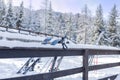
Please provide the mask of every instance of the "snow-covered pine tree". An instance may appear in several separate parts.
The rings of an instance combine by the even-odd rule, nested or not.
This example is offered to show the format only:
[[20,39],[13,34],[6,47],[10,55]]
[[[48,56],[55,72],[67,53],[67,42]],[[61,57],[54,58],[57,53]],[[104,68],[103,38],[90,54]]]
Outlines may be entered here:
[[72,13],[68,14],[67,13],[68,17],[66,16],[67,17],[65,25],[66,27],[66,31],[65,35],[67,35],[69,39],[73,40],[72,39],[73,27],[73,17],[72,19],[73,15]]
[[47,33],[47,19],[48,15],[47,17],[48,9],[48,4],[49,0],[44,0],[43,7],[44,5],[44,32]]
[[5,13],[6,8],[5,10],[5,5],[4,0],[0,0],[0,25],[3,26],[4,26],[5,15],[6,11]]
[[75,16],[75,25],[77,31],[80,27],[80,13],[77,13]]
[[101,4],[97,7],[96,13],[95,22],[94,24],[96,28],[95,29],[94,36],[93,40],[95,44],[99,44],[99,42],[98,38],[100,37],[100,33],[104,31],[105,31],[104,24],[103,16],[103,12]]
[[85,4],[84,8],[83,8],[81,13],[82,13],[84,18],[86,19],[90,13],[89,9],[88,8],[87,4]]
[[47,33],[52,34],[53,34],[54,30],[54,26],[53,22],[54,18],[53,20],[53,14],[51,1],[49,1],[48,11],[47,15],[47,19],[46,23]]
[[91,12],[87,5],[86,3],[81,12],[81,14],[83,16],[81,16],[83,20],[82,19],[83,22],[82,23],[83,27],[84,25],[88,25],[91,19]]
[[12,0],[9,0],[7,13],[5,14],[7,14],[6,17],[6,21],[7,25],[5,26],[12,27],[13,27],[14,21],[13,13],[12,6]]
[[24,14],[23,7],[24,9],[23,4],[23,0],[20,5],[20,9],[18,14],[19,14],[17,18],[16,24],[16,28],[19,29],[20,29],[21,26],[22,28],[23,16]]
[[30,0],[29,7],[30,10],[28,23],[28,30],[30,30],[32,25],[32,0]]
[[110,13],[110,16],[109,17],[107,30],[105,30],[105,34],[104,32],[103,36],[100,41],[101,43],[101,44],[110,46],[119,47],[120,47],[120,36],[117,32],[118,27],[117,26],[117,17],[118,13],[116,12],[118,12],[116,8],[116,5],[114,5]]
[[70,14],[66,13],[61,13],[62,17],[61,19],[63,20],[59,23],[63,26],[58,26],[62,29],[60,29],[62,34],[60,35],[64,36],[67,35],[68,37],[67,33],[69,32],[70,23],[69,25],[70,21],[69,22],[70,18]]
[[101,4],[100,4],[97,9],[96,12],[95,25],[97,29],[96,32],[97,30],[98,34],[100,34],[102,30],[103,32],[104,28],[104,23],[103,16],[103,12]]
[[3,11],[2,7],[2,3],[1,0],[0,1],[0,25],[2,21],[2,15],[3,17],[2,13],[2,9]]
[[70,13],[69,18],[68,26],[69,30],[68,28],[69,32],[69,36],[72,41],[73,35],[73,24],[72,19],[73,21],[72,16],[73,16],[72,13]]
[[34,30],[38,32],[41,32],[42,30],[41,23],[41,19],[39,14],[41,13],[37,12],[36,11],[35,18],[35,23],[34,21],[35,25],[34,24],[35,28]]
[[[79,34],[77,39],[79,39],[76,41],[80,41],[78,42],[84,44],[85,42],[85,44],[89,42],[88,38],[89,36],[88,32],[89,30],[87,29],[90,29],[92,23],[91,18],[91,12],[87,6],[87,4],[85,4],[85,5],[81,12],[80,21],[80,30],[79,28],[80,36]],[[92,31],[91,30],[91,32],[92,32]]]
[[81,39],[82,41],[81,32],[81,17],[80,13],[77,13],[75,16],[75,23],[76,31],[75,29],[76,38],[76,42],[79,43],[80,43]]
[[118,11],[117,10],[116,5],[114,5],[110,13],[109,20],[109,27],[108,25],[109,36],[111,40],[111,41],[110,45],[113,46],[119,46],[120,48],[120,36],[117,32],[118,27],[117,24]]
[[61,36],[64,36],[65,34],[65,20],[64,15],[60,13],[57,19],[56,29],[57,29],[55,33]]
[[[73,24],[72,27],[73,27],[73,40],[74,42],[79,42],[80,39],[78,40],[80,32],[81,29],[80,29],[80,22],[81,20],[80,20],[80,13],[78,13],[73,16]],[[77,40],[78,40],[78,41]]]
[[116,6],[115,4],[110,13],[109,20],[109,31],[112,33],[116,33],[117,29],[117,14],[118,16]]

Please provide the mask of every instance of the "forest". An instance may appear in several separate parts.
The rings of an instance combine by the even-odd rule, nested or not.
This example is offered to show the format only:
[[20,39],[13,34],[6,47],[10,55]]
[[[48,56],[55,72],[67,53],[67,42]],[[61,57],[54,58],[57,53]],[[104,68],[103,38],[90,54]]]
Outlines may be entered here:
[[0,0],[0,26],[4,26],[10,28],[22,29],[29,30],[37,32],[40,32],[52,34],[56,34],[60,36],[67,36],[68,38],[76,43],[83,44],[103,45],[118,47],[120,47],[120,23],[119,12],[116,5],[114,4],[110,12],[109,11],[109,16],[105,16],[108,18],[105,18],[103,10],[104,9],[101,4],[98,5],[95,12],[95,15],[93,15],[93,14],[87,5],[86,3],[79,13],[74,14],[72,13],[67,13],[57,12],[52,9],[52,5],[51,1],[47,0],[45,0],[43,5],[41,6],[45,6],[41,9],[37,10],[32,9],[32,3],[30,3],[29,8],[25,8],[24,6],[24,2],[20,2],[22,3],[18,6],[13,6],[12,1],[13,0],[9,0],[8,4],[6,5],[4,1],[5,0]]

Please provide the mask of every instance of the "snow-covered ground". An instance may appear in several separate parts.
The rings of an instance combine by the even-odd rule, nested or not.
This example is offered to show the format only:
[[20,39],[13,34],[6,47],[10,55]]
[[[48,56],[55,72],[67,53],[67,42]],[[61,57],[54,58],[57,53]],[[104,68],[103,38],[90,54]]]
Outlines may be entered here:
[[[29,33],[25,32],[20,33],[19,34],[17,30],[9,30],[9,32],[6,32],[4,28],[0,28],[0,46],[3,47],[11,47],[9,48],[18,47],[31,47],[54,48],[62,48],[61,44],[54,45],[48,44],[43,45],[42,43],[46,37],[46,36],[43,35],[29,35]],[[22,59],[0,59],[0,76],[1,80],[2,78],[18,76],[25,76],[22,74],[16,74],[16,73],[28,59],[29,58],[26,58]],[[64,57],[60,66],[60,70],[62,70],[70,68],[74,68],[82,66],[82,57]],[[114,67],[116,68],[112,68],[96,71],[90,72],[89,74],[90,80],[94,80],[99,78],[104,77],[107,75],[113,75],[114,73],[118,74],[120,71],[120,67]],[[120,50],[120,49],[112,47],[105,46],[89,45],[79,44],[75,44],[69,40],[66,40],[66,42],[69,41],[69,43],[67,45],[69,49],[72,48],[85,49],[83,48],[92,49],[107,49]],[[103,64],[107,63],[116,62],[120,62],[120,58],[119,56],[115,57],[117,56],[96,56],[97,62],[97,63],[96,62],[96,60],[94,60],[93,64]],[[41,72],[48,72],[49,70],[47,69],[49,65],[44,66],[47,61],[50,61],[48,62],[49,64],[52,59],[53,58],[42,58],[40,63],[36,65],[35,72],[29,73],[27,74],[37,74]],[[82,74],[77,74],[73,75],[63,78],[62,79],[63,80],[80,80],[82,76]],[[52,37],[52,40],[50,40],[50,43],[59,38],[55,37]],[[38,69],[37,65],[41,67]],[[58,80],[61,80],[59,77]],[[48,37],[50,37],[51,36],[47,36]]]
[[[16,73],[28,59],[29,58],[24,59],[26,58],[22,59],[0,59],[0,72],[1,72],[0,76],[1,80],[3,78],[9,77],[20,76],[25,76],[22,74],[16,74]],[[101,78],[112,75],[117,74],[119,74],[120,72],[120,67],[115,67],[113,68],[105,69],[94,71],[89,72],[89,76],[90,80],[98,79]],[[76,68],[82,66],[82,58],[80,57],[64,57],[60,66],[59,69],[62,70],[73,68]],[[48,68],[50,61],[54,58],[42,58],[41,61],[41,63],[37,64],[35,68],[35,72],[29,72],[25,75],[36,74],[46,72],[50,71],[49,70],[49,68]],[[113,60],[113,62],[117,62],[119,61],[120,63],[120,58],[116,57],[113,58],[112,56],[110,57],[109,55],[108,57],[98,58],[98,64],[111,63]],[[82,74],[76,74],[74,75],[68,76],[66,77],[56,79],[58,80],[80,80],[82,78]],[[45,66],[44,66],[48,60],[49,60],[48,64]],[[96,64],[94,61],[93,64]],[[40,68],[37,67],[40,66]]]
[[120,76],[119,74],[115,80],[120,80]]
[[[11,30],[7,30],[10,32],[7,32],[3,29],[5,28],[0,28],[0,35],[1,33],[0,38],[1,36],[0,41],[0,46],[11,47],[9,48],[18,47],[38,47],[53,48],[62,48],[61,44],[53,45],[55,46],[48,44],[45,45],[41,44],[46,38],[46,37],[50,37],[50,36],[38,35],[29,35],[29,33],[23,32],[22,34],[17,32],[19,31],[17,30],[12,29],[14,30],[9,29]],[[69,42],[67,45],[69,49],[71,48],[86,49],[86,48],[91,49],[110,49],[119,50],[118,48],[105,46],[90,45],[80,44],[75,44],[71,41],[66,39],[66,43],[68,40]],[[55,37],[51,37],[52,39],[49,41],[50,43],[57,39],[61,39],[62,38]]]

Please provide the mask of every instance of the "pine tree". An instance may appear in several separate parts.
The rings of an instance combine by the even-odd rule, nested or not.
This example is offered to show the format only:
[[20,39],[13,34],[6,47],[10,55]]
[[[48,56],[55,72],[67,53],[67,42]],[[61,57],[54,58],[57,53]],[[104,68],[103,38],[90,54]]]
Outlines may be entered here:
[[23,0],[21,4],[20,3],[20,8],[18,18],[16,22],[16,27],[18,30],[21,26],[22,28],[23,16],[24,13],[23,8]]
[[0,0],[0,21],[1,23],[2,15],[2,9],[3,11],[2,6],[3,8],[2,4],[2,0]]
[[109,19],[109,25],[108,29],[109,33],[109,37],[111,38],[111,42],[110,45],[113,46],[119,46],[120,48],[120,37],[118,33],[117,32],[118,27],[117,26],[117,22],[118,12],[116,6],[117,5],[114,5],[111,11]]
[[77,43],[80,43],[81,39],[80,40],[81,36],[81,32],[80,34],[81,27],[80,24],[81,26],[80,20],[81,22],[80,18],[81,20],[80,13],[77,13],[75,16],[75,21],[74,19],[75,23],[75,27],[76,27],[75,33],[76,39],[75,39]]
[[48,4],[49,0],[45,0],[44,5],[44,30],[46,34],[47,32],[47,20],[48,14],[47,16],[48,12]]
[[116,31],[117,27],[116,29],[117,23],[117,19],[116,21],[117,15],[117,11],[116,6],[115,4],[111,11],[109,19],[109,31],[113,33],[116,33]]
[[0,25],[4,26],[2,25],[4,25],[5,15],[6,14],[5,9],[5,4],[3,0],[0,0]]
[[100,4],[97,9],[96,12],[95,27],[96,25],[97,29],[96,31],[98,32],[99,35],[104,29],[104,23],[103,16],[103,12],[101,4]]
[[[82,43],[86,44],[90,41],[88,39],[90,35],[87,33],[89,33],[88,30],[89,32],[88,28],[89,30],[91,26],[90,26],[92,22],[91,19],[91,12],[88,7],[86,3],[81,13],[81,21],[82,21],[80,26],[81,26],[82,29],[84,29],[84,33],[85,34],[81,35],[82,41],[81,39]],[[91,33],[92,33],[92,32],[91,31]]]
[[77,31],[80,27],[80,14],[78,12],[75,16],[75,23],[76,29]]
[[73,28],[73,14],[71,13],[63,15],[65,16],[64,21],[65,19],[65,27],[63,31],[64,31],[64,35],[65,35],[71,40],[73,40],[73,30],[75,26]]
[[116,47],[120,47],[120,37],[118,33],[117,32],[118,27],[117,26],[117,19],[116,21],[117,17],[117,14],[118,16],[116,6],[115,4],[112,9],[110,14],[108,23],[109,23],[107,28],[108,28],[105,32],[101,40],[101,42],[102,44]]
[[88,25],[90,20],[91,14],[91,12],[88,7],[86,3],[84,7],[85,8],[83,8],[81,13],[82,15],[83,20],[82,25],[85,26],[83,25]]
[[9,27],[13,27],[13,19],[14,21],[13,15],[12,4],[12,0],[9,0],[9,4],[7,13],[6,18],[8,28]]
[[[95,44],[100,44],[100,39],[98,38],[101,38],[101,32],[105,31],[104,23],[103,16],[103,12],[101,4],[97,7],[95,20],[95,24],[96,30],[95,28],[94,36],[93,40]],[[103,34],[103,33],[102,32],[102,34]]]
[[49,7],[47,15],[47,24],[46,22],[47,33],[51,33],[49,34],[53,33],[54,27],[53,20],[53,16],[52,7],[51,0],[49,3]]
[[29,26],[28,27],[29,31],[31,29],[32,21],[32,0],[30,0],[29,9],[30,10],[28,23]]
[[86,3],[82,11],[82,13],[84,16],[84,18],[87,18],[89,16],[90,12]]
[[72,13],[70,13],[68,23],[68,27],[67,25],[68,29],[68,35],[71,40],[72,38],[72,30],[73,32],[72,26],[73,28],[72,19]]
[[[57,24],[55,26],[56,28],[54,29],[57,29],[55,33],[61,36],[64,36],[65,34],[65,22],[64,15],[63,14],[59,14],[59,15],[57,19]],[[55,23],[56,23],[56,22],[55,21]]]

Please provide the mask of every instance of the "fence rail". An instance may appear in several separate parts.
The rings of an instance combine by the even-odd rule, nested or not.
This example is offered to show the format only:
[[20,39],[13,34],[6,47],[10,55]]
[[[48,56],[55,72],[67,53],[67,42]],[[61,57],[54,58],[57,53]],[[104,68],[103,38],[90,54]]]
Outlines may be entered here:
[[[89,56],[94,55],[120,55],[120,50],[109,50],[99,49],[101,50],[95,49],[69,49],[65,50],[57,48],[21,48],[19,47],[15,48],[1,47],[0,50],[0,58],[17,58],[34,57],[47,57],[64,56],[83,56],[83,66],[81,67],[76,68],[72,69],[63,70],[54,72],[39,74],[26,76],[17,77],[5,79],[2,80],[49,80],[55,78],[61,77],[74,74],[79,73],[83,73],[83,80],[89,80],[88,72],[91,71],[102,69],[109,68],[113,67],[120,66],[120,62],[106,64],[96,65],[89,66],[88,64]],[[115,76],[111,77],[108,77],[101,79],[98,80],[108,80],[106,79],[110,78],[110,80],[114,80],[113,78],[117,77]]]
[[[7,29],[5,30],[10,32],[9,29],[19,30],[18,31],[18,33],[24,34],[20,32],[23,31],[30,33],[28,34],[31,34],[42,35],[54,37],[59,37],[57,38],[65,37],[63,36],[52,34],[45,33],[33,31],[31,30],[20,29],[19,27],[19,29],[15,28],[11,28],[7,26],[0,26],[1,27]],[[74,43],[76,44],[76,42],[67,37],[66,38],[70,40]]]

